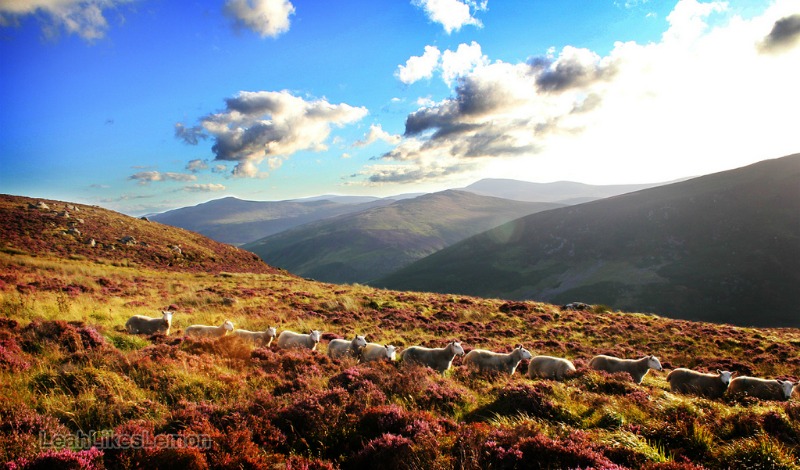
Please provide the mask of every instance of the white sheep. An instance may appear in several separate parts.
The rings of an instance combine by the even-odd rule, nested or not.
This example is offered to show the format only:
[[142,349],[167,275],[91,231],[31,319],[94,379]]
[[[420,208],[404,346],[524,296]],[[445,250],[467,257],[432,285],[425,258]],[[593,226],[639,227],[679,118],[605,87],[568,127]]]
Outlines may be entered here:
[[396,348],[392,345],[383,345],[375,343],[369,343],[362,349],[361,360],[363,362],[369,362],[387,359],[393,362],[396,358]]
[[451,367],[453,359],[456,355],[463,356],[464,352],[460,342],[453,341],[443,348],[428,348],[420,346],[412,346],[402,351],[400,358],[403,364],[418,364],[427,366],[443,373]]
[[666,379],[670,384],[671,391],[676,392],[694,394],[710,398],[719,398],[723,396],[731,381],[731,372],[716,370],[717,374],[708,373],[704,373],[684,368],[676,368],[668,374]]
[[277,334],[277,331],[275,327],[270,327],[264,331],[257,331],[257,332],[241,329],[236,329],[231,333],[245,340],[258,344],[260,344],[265,347],[269,347]]
[[511,353],[499,353],[482,349],[474,349],[465,355],[463,362],[468,368],[476,369],[480,372],[491,371],[504,372],[512,376],[521,361],[531,359],[532,355],[529,351],[521,346],[517,346]]
[[568,376],[574,374],[577,370],[571,361],[564,358],[550,356],[540,355],[532,358],[528,366],[528,374],[529,378],[541,378],[558,380],[562,380]]
[[321,332],[318,330],[313,330],[308,334],[302,334],[287,330],[285,330],[278,336],[277,346],[284,349],[295,348],[299,348],[315,350],[321,338]]
[[343,339],[334,339],[329,342],[328,349],[328,356],[331,358],[339,358],[349,356],[356,358],[360,358],[362,350],[367,344],[365,337],[357,335],[350,341]]
[[220,326],[196,325],[192,325],[186,328],[185,333],[186,336],[217,338],[225,336],[229,332],[234,330],[234,326],[232,322],[226,319]]
[[170,311],[162,311],[162,318],[153,318],[141,315],[137,315],[133,316],[126,322],[125,326],[127,331],[132,334],[153,334],[158,332],[162,332],[166,335],[169,335],[171,326],[172,312]]
[[728,394],[733,397],[740,396],[749,396],[765,400],[785,401],[790,399],[794,387],[798,384],[794,384],[790,381],[784,380],[771,380],[746,376],[742,376],[732,379],[728,387]]
[[589,363],[589,367],[595,370],[605,371],[610,373],[621,372],[626,372],[630,374],[635,383],[640,384],[647,373],[651,369],[662,371],[663,369],[658,358],[652,355],[645,356],[639,359],[623,359],[605,355],[597,355]]

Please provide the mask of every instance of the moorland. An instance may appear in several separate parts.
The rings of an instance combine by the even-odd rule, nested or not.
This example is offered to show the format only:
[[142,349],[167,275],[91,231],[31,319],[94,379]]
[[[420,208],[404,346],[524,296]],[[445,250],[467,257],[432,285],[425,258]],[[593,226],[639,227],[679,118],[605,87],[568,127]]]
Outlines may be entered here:
[[[84,205],[3,195],[0,199],[0,460],[8,468],[459,468],[644,468],[657,469],[800,468],[800,406],[796,395],[786,402],[723,398],[714,400],[671,392],[664,376],[677,366],[709,371],[718,369],[771,378],[800,379],[800,330],[792,328],[754,328],[670,319],[651,314],[618,311],[599,304],[571,311],[549,303],[379,289],[357,284],[339,285],[310,281],[262,263],[253,254],[186,231]],[[520,343],[534,353],[571,358],[579,370],[565,381],[526,378],[524,363],[514,376],[478,375],[464,368],[459,357],[447,373],[385,362],[360,364],[353,359],[331,360],[325,353],[328,340],[357,334],[402,348],[417,344],[434,347],[459,339],[467,351],[475,347],[507,352]],[[184,338],[183,331],[189,324],[218,324],[227,319],[244,329],[323,330],[323,340],[316,352],[257,347],[228,336],[216,340]],[[628,357],[657,354],[665,370],[650,372],[639,386],[625,374],[608,374],[587,369],[588,359],[599,353]],[[162,310],[174,311],[171,335],[130,335],[122,327],[131,315],[158,316]]]

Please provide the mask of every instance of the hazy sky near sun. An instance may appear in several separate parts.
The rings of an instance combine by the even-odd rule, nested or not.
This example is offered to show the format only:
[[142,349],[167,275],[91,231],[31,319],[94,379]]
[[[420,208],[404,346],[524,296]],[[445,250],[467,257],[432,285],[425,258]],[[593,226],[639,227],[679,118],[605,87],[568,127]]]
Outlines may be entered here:
[[0,192],[96,204],[136,216],[231,195],[252,200],[277,200],[331,193],[385,195],[461,187],[486,176],[542,182],[568,180],[596,184],[659,182],[724,170],[800,151],[800,86],[800,0],[757,1],[565,0],[226,0],[189,2],[161,0],[0,0]]

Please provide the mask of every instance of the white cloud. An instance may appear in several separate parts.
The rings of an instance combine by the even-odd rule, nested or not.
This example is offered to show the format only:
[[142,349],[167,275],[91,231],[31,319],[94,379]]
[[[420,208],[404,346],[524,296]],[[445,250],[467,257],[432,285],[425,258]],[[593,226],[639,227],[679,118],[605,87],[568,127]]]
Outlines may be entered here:
[[413,56],[408,59],[405,65],[399,65],[395,75],[402,83],[409,85],[423,79],[429,79],[437,72],[441,72],[442,79],[449,87],[459,77],[467,74],[479,66],[489,64],[489,59],[482,53],[481,46],[473,40],[470,44],[461,43],[455,51],[445,50],[443,54],[436,46],[426,46],[422,56]]
[[[403,140],[392,150],[380,156],[360,173],[366,184],[427,181],[454,176],[457,172],[545,180],[568,179],[592,182],[627,182],[660,181],[724,170],[762,159],[798,152],[795,111],[800,107],[800,94],[796,93],[800,58],[800,27],[794,27],[800,6],[796,0],[779,0],[760,15],[747,19],[736,16],[720,2],[701,4],[693,0],[680,0],[670,16],[669,27],[659,42],[644,44],[619,42],[605,57],[587,49],[566,46],[558,53],[516,64],[484,61],[459,77],[453,96],[440,102],[427,104],[407,117]],[[707,26],[711,15],[716,27]]]
[[289,17],[295,12],[294,6],[288,0],[227,0],[225,4],[225,13],[234,20],[237,26],[249,29],[264,37],[275,37],[288,31],[290,27]]
[[382,129],[381,124],[376,125],[371,125],[369,131],[362,140],[357,141],[352,145],[355,147],[365,147],[379,140],[395,145],[399,143],[402,136],[391,134]]
[[448,34],[460,30],[463,26],[470,25],[478,27],[482,27],[482,22],[473,16],[473,12],[481,11],[487,9],[487,1],[478,2],[468,0],[464,1],[456,0],[412,0],[413,5],[423,9],[430,20],[442,25]]
[[75,34],[90,42],[104,37],[108,27],[108,22],[104,14],[106,10],[115,9],[120,5],[132,0],[1,0],[0,5],[0,26],[7,26],[18,22],[18,17],[40,13],[43,24],[44,33],[49,37],[56,37],[62,29],[68,34]]
[[442,79],[449,85],[457,78],[470,72],[480,65],[484,65],[488,64],[488,58],[482,54],[481,46],[477,42],[473,41],[468,45],[463,43],[459,45],[456,51],[446,50],[442,56]]
[[138,181],[140,185],[146,185],[152,182],[169,181],[176,181],[183,182],[194,181],[197,179],[194,175],[172,172],[142,171],[128,177],[129,180],[134,180]]
[[426,46],[422,56],[412,56],[407,60],[405,65],[400,65],[395,73],[396,77],[405,84],[411,84],[422,79],[430,79],[438,66],[441,54],[438,48],[434,46]]
[[323,99],[307,101],[286,91],[274,92],[263,91],[255,92],[242,91],[235,97],[226,99],[226,109],[222,112],[207,115],[200,120],[200,125],[206,134],[214,139],[212,149],[217,161],[228,161],[236,163],[231,175],[243,177],[256,177],[260,175],[258,165],[266,160],[271,171],[279,168],[285,159],[302,150],[322,151],[327,150],[326,142],[333,126],[342,126],[362,119],[367,113],[367,109],[343,104],[332,104]]
[[182,190],[189,192],[213,192],[222,191],[227,188],[221,184],[210,183],[208,184],[196,184],[185,186]]
[[208,169],[208,161],[200,159],[195,159],[188,162],[186,166],[186,170],[195,173],[204,170]]

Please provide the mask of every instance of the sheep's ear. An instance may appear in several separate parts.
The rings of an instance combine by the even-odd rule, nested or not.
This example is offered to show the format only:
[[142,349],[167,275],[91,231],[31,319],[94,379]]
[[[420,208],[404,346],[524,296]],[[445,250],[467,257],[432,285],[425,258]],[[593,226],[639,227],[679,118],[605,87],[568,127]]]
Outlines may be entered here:
[[721,369],[716,369],[716,372],[721,375],[723,371],[719,370]]

